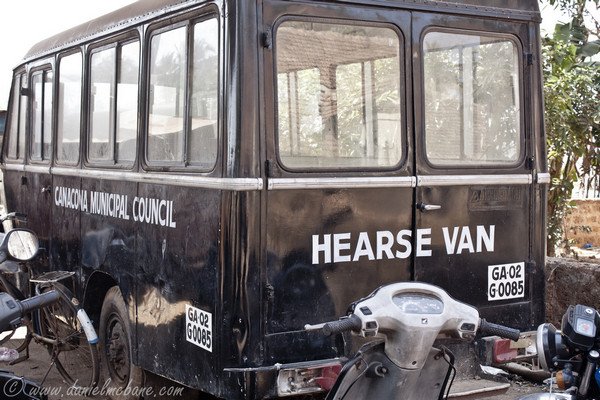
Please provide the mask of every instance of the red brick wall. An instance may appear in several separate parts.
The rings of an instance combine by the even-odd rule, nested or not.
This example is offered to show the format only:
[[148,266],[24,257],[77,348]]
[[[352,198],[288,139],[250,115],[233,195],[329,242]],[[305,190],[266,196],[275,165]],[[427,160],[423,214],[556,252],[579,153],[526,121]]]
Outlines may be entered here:
[[600,309],[600,287],[597,282],[600,282],[600,264],[588,262],[578,261],[573,259],[557,258],[548,258],[546,263],[545,270],[546,285],[545,292],[545,301],[546,321],[551,322],[559,328],[564,313],[569,305],[583,304],[592,307],[596,309]]
[[593,200],[576,200],[577,207],[565,219],[565,231],[568,239],[572,241],[574,246],[579,247],[589,243],[596,247],[600,247],[600,198]]

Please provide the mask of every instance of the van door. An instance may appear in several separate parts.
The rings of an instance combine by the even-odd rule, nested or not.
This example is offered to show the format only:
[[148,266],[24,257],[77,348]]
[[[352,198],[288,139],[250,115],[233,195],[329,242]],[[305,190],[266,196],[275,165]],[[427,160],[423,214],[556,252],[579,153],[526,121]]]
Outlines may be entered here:
[[[528,24],[415,13],[413,21],[414,47],[420,49],[413,65],[415,79],[416,129],[416,169],[417,173],[415,279],[436,284],[446,289],[456,298],[479,307],[484,316],[493,314],[494,321],[523,326],[527,325],[531,293],[526,273],[531,261],[532,178],[530,141],[532,137],[530,115],[525,98],[528,91],[529,68],[522,62],[529,45]],[[496,314],[501,305],[503,313]]]
[[80,51],[59,55],[56,81],[56,128],[54,161],[52,171],[52,238],[50,254],[52,258],[52,264],[64,270],[73,271],[80,269],[81,249],[81,212],[88,211],[87,192],[81,188],[81,137],[82,117],[83,55]]
[[264,49],[266,160],[265,216],[266,234],[265,252],[267,299],[266,322],[268,357],[291,362],[308,357],[327,357],[334,348],[328,339],[306,340],[303,325],[335,319],[344,314],[351,302],[370,293],[382,284],[411,279],[411,266],[414,177],[411,142],[407,134],[411,119],[411,108],[406,99],[410,89],[410,72],[407,68],[410,18],[408,12],[391,12],[384,15],[371,8],[350,5],[294,3],[270,0],[263,3]]
[[[21,211],[26,213],[28,217],[28,224],[36,233],[42,242],[42,246],[48,249],[52,230],[51,215],[53,199],[52,190],[52,177],[50,173],[50,163],[52,156],[52,129],[54,74],[50,64],[46,64],[42,67],[36,69],[31,72],[29,85],[30,111],[28,162],[26,176],[23,182],[24,198],[29,200],[18,203],[29,209]],[[47,260],[38,260],[39,265],[48,265]],[[47,256],[46,251],[42,255]]]
[[[14,207],[20,207],[25,191],[24,187],[27,179],[24,169],[25,156],[26,152],[26,134],[28,102],[25,93],[28,83],[28,77],[24,70],[15,73],[12,84],[9,114],[8,112],[6,131],[4,137],[4,146],[3,165],[5,170],[3,176],[3,190],[5,193],[7,209],[3,212],[16,212],[25,213],[28,211],[21,208],[17,209]],[[8,221],[4,223],[4,229],[11,227],[20,225]]]

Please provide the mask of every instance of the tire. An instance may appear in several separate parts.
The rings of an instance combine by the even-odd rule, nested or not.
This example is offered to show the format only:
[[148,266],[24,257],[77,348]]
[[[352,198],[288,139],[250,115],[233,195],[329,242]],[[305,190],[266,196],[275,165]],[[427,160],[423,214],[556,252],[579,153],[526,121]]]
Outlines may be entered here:
[[100,366],[97,342],[90,343],[82,326],[77,316],[80,309],[78,301],[65,286],[59,283],[45,283],[40,286],[40,292],[45,292],[54,289],[61,293],[61,299],[56,303],[41,309],[39,314],[41,335],[48,340],[42,342],[47,348],[57,369],[67,383],[76,388],[78,393],[85,394],[98,385]]
[[[7,332],[2,335],[2,339],[0,339],[0,346],[9,348],[10,349],[14,349],[20,353],[27,349],[32,338],[30,330],[31,324],[31,315],[29,314],[24,316],[22,326],[11,332]],[[0,280],[0,292],[6,292],[18,300],[24,300],[25,298],[22,292],[15,287],[5,276],[4,281],[7,287],[5,287],[4,283]]]
[[99,331],[103,379],[109,380],[101,384],[114,389],[122,389],[113,391],[121,394],[111,398],[122,400],[133,400],[139,398],[133,395],[123,394],[122,390],[128,387],[134,392],[139,392],[144,380],[144,374],[142,369],[133,364],[132,330],[126,305],[119,287],[115,286],[108,290],[103,303],[101,311]]

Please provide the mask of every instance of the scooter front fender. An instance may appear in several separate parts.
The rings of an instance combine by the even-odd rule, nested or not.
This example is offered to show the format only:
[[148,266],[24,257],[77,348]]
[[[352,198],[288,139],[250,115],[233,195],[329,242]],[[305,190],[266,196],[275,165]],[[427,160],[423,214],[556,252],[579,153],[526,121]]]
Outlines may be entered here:
[[366,344],[344,367],[340,374],[336,383],[325,400],[358,400],[371,399],[404,400],[442,399],[445,392],[453,361],[453,357],[449,351],[432,348],[425,364],[422,369],[403,369],[394,364],[385,354],[383,342]]

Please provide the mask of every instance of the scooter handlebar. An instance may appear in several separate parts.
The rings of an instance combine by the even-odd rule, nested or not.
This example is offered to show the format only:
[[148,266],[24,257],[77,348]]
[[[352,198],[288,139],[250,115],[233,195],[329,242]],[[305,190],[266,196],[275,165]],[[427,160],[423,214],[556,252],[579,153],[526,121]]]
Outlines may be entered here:
[[497,324],[491,323],[483,319],[480,320],[479,332],[485,335],[498,336],[504,338],[510,339],[514,341],[518,341],[520,337],[520,331],[516,329]]
[[322,332],[328,336],[339,333],[350,331],[359,331],[362,327],[362,322],[360,318],[353,314],[347,318],[341,319],[337,321],[329,322],[324,324],[322,328]]
[[50,291],[42,293],[33,297],[22,300],[20,302],[22,313],[25,314],[33,310],[35,310],[56,302],[60,299],[61,295],[57,290],[50,290]]
[[55,290],[51,290],[51,291],[20,301],[14,298],[9,293],[0,292],[0,332],[3,332],[12,329],[21,324],[21,318],[26,314],[31,311],[58,301],[61,295]]

